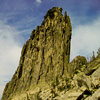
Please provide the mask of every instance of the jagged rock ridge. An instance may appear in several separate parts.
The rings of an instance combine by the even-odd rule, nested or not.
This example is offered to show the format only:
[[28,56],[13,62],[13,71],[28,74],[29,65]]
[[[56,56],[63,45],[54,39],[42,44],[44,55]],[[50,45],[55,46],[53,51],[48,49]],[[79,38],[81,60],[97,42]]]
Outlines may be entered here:
[[71,26],[70,19],[66,12],[64,16],[62,14],[62,8],[54,7],[48,11],[44,18],[44,20],[41,25],[42,26],[39,26],[34,30],[32,32],[29,40],[27,41],[22,50],[19,66],[12,79],[6,86],[3,93],[2,100],[100,100],[100,49],[98,55],[95,59],[95,56],[92,61],[88,62],[87,62],[86,58],[82,56],[78,56],[73,59],[72,62],[69,62],[70,58],[70,48],[71,38],[72,32],[71,34],[72,29]]
[[20,91],[24,90],[28,88],[33,84],[38,84],[40,81],[51,82],[57,78],[62,76],[63,75],[67,65],[69,63],[70,57],[70,50],[71,36],[71,32],[72,30],[69,15],[68,17],[66,11],[64,17],[62,13],[62,8],[55,7],[49,10],[44,18],[44,20],[41,25],[42,26],[38,26],[35,30],[32,31],[30,38],[26,43],[23,48],[21,54],[20,62],[18,68],[11,81],[6,85],[3,96],[2,100],[4,100],[10,97],[11,97],[12,94],[15,93],[20,90]]

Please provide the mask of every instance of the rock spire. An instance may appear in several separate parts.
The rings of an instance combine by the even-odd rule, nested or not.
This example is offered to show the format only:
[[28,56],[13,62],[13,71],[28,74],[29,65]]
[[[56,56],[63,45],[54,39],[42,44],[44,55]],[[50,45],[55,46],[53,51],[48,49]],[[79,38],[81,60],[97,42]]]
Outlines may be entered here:
[[3,95],[2,100],[9,100],[6,98],[10,98],[13,95],[19,91],[23,91],[30,87],[32,85],[36,85],[41,82],[44,82],[49,83],[60,77],[61,77],[64,75],[68,62],[69,64],[70,58],[70,47],[71,41],[72,29],[70,19],[66,12],[65,13],[64,17],[62,13],[62,8],[54,7],[52,9],[48,10],[47,14],[44,16],[44,20],[41,25],[42,26],[37,26],[37,28],[36,29],[32,31],[30,38],[25,44],[22,49],[19,65],[11,81],[6,85]]

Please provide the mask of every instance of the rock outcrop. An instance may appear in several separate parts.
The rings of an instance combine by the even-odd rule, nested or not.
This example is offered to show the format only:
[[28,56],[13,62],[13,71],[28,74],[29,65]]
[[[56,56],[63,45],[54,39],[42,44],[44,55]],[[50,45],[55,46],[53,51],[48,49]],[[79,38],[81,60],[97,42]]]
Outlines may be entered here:
[[8,83],[7,83],[3,93],[2,100],[99,100],[100,98],[100,56],[98,56],[93,60],[91,62],[87,62],[86,58],[82,56],[78,56],[71,61],[73,62],[70,62],[70,47],[71,41],[72,29],[70,19],[66,12],[64,16],[63,16],[62,12],[62,8],[54,7],[50,9],[44,17],[44,21],[42,22],[41,26],[39,26],[34,30],[32,32],[30,38],[23,47],[21,54],[19,65],[15,73],[12,78],[12,80]]
[[66,11],[64,17],[62,13],[62,8],[55,7],[51,9],[50,9],[44,17],[44,21],[42,22],[41,26],[37,26],[37,28],[36,29],[32,31],[30,38],[26,43],[23,48],[21,54],[20,62],[18,68],[13,77],[11,81],[6,85],[2,99],[2,100],[6,100],[7,98],[11,97],[12,94],[18,92],[16,91],[21,91],[26,89],[30,87],[30,86],[34,84],[35,85],[42,81],[42,82],[46,82],[50,84],[53,81],[57,78],[62,76],[64,74],[65,68],[69,62],[70,58],[70,50],[71,36],[71,32],[72,30],[69,15],[68,17]]

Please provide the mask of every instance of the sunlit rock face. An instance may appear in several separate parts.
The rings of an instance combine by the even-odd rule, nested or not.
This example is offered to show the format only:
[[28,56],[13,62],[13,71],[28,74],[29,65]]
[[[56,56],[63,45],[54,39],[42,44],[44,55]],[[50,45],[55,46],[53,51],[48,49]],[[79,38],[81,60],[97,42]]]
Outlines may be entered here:
[[55,7],[51,9],[50,9],[44,17],[44,21],[42,22],[41,26],[37,26],[37,28],[36,29],[32,31],[30,38],[23,47],[21,54],[20,60],[18,68],[13,77],[11,81],[6,85],[3,95],[2,100],[8,100],[6,99],[10,97],[15,93],[16,93],[20,91],[23,91],[33,85],[39,84],[41,82],[45,82],[50,83],[56,79],[56,78],[60,77],[64,74],[66,67],[69,62],[70,58],[70,50],[71,36],[71,32],[72,30],[69,15],[68,17],[66,11],[64,17],[62,13],[62,8]]
[[72,62],[68,62],[70,61],[70,48],[71,38],[72,32],[71,34],[72,29],[69,16],[68,17],[66,11],[63,17],[62,10],[62,8],[55,7],[51,9],[50,9],[44,17],[44,21],[42,22],[41,26],[37,26],[37,28],[36,29],[32,31],[30,38],[23,47],[21,54],[19,65],[15,73],[12,78],[12,80],[8,83],[7,83],[3,93],[2,100],[100,100],[100,52],[93,60],[89,62],[87,62],[86,58],[82,56],[78,56],[73,59]]

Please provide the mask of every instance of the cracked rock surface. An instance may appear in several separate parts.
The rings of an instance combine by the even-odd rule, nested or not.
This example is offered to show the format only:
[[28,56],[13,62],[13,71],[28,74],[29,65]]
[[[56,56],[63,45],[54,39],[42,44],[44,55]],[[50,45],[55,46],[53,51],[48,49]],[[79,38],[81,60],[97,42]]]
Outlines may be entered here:
[[71,63],[70,60],[70,53],[72,29],[70,19],[66,11],[64,15],[62,13],[62,8],[54,7],[52,9],[48,10],[47,14],[44,16],[44,20],[41,25],[42,26],[37,26],[37,28],[36,29],[32,31],[30,38],[25,44],[22,49],[19,65],[17,69],[10,82],[6,84],[3,94],[2,99],[0,100],[99,100],[100,98],[100,57],[96,57],[96,59],[90,62],[87,62],[86,58],[82,56],[78,56],[73,59]]

